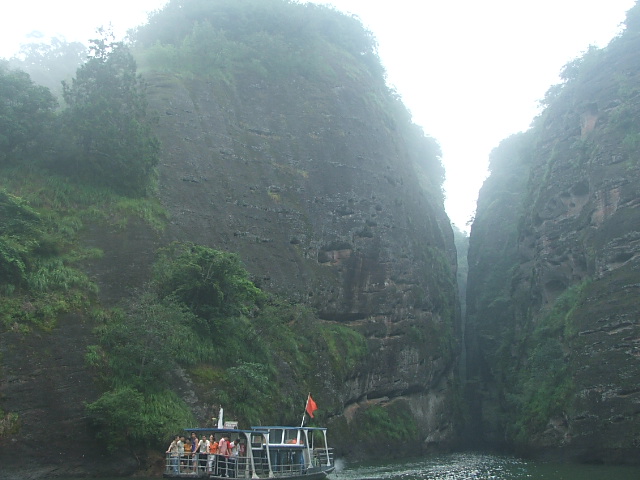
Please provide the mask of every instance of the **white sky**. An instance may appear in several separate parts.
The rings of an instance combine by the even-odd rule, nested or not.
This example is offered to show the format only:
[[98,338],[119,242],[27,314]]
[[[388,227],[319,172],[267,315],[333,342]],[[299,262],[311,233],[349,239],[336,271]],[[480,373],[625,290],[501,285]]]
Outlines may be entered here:
[[[537,112],[537,104],[550,86],[558,82],[562,66],[585,51],[589,45],[604,46],[618,33],[626,12],[636,0],[331,0],[315,2],[331,4],[343,11],[357,15],[378,39],[380,57],[387,70],[389,83],[395,87],[412,113],[415,122],[440,143],[447,177],[445,207],[453,223],[462,229],[473,214],[478,191],[485,177],[489,153],[503,139],[516,132],[526,130]],[[162,7],[167,0],[110,0],[106,2],[91,2],[87,0],[12,0],[2,2],[0,9],[0,57],[8,57],[17,52],[20,44],[32,40],[34,32],[85,42],[95,36],[96,27],[112,24],[116,34],[124,35],[127,29],[144,22],[147,12]]]

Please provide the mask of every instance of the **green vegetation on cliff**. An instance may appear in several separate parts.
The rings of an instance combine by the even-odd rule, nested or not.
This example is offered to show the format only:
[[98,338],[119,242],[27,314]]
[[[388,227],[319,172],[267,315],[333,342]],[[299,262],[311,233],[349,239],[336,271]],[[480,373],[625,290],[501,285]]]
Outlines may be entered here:
[[0,63],[0,166],[29,160],[37,151],[37,147],[40,143],[49,141],[55,117],[53,111],[57,104],[55,98],[47,88],[34,84],[25,72],[9,70]]
[[510,368],[517,379],[513,387],[514,395],[509,397],[510,403],[509,408],[514,414],[507,431],[509,436],[525,448],[534,436],[545,430],[550,419],[562,419],[570,409],[571,399],[577,394],[569,362],[568,346],[575,335],[580,318],[575,315],[576,310],[585,300],[585,284],[576,284],[557,298],[550,310],[539,319],[533,331],[525,338],[519,339],[527,344],[525,348],[527,357],[517,370]]
[[158,161],[159,143],[151,127],[151,121],[148,117],[144,86],[141,79],[136,73],[136,64],[128,48],[120,42],[114,42],[107,33],[104,38],[92,41],[90,57],[78,70],[71,84],[63,83],[63,96],[68,107],[63,113],[63,126],[72,146],[64,150],[54,167],[66,173],[71,172],[82,180],[108,186],[120,193],[141,196],[152,186],[154,169]]
[[[87,274],[85,264],[103,255],[99,249],[85,247],[80,239],[88,225],[102,223],[116,229],[124,228],[130,218],[138,217],[158,228],[162,228],[164,213],[155,201],[141,196],[154,183],[153,168],[157,160],[158,145],[147,118],[144,90],[135,72],[135,63],[124,45],[105,38],[93,42],[92,56],[80,68],[72,84],[65,89],[66,109],[56,110],[57,102],[47,88],[35,85],[27,74],[0,66],[0,215],[0,330],[26,335],[41,331],[53,332],[61,316],[87,313],[96,303],[97,287]],[[4,415],[3,435],[11,433],[22,421],[14,411]]]
[[7,167],[1,170],[0,183],[0,214],[2,221],[0,228],[0,319],[3,327],[28,332],[32,327],[50,329],[55,326],[59,315],[88,308],[95,297],[96,287],[83,270],[83,262],[102,256],[100,249],[84,247],[78,239],[86,225],[96,222],[104,222],[117,229],[124,228],[129,218],[139,218],[160,229],[166,214],[153,199],[132,199],[116,195],[111,190],[81,185],[43,171],[22,167]]
[[137,66],[128,48],[121,42],[114,42],[109,33],[101,32],[104,37],[92,40],[89,58],[78,69],[70,84],[63,82],[64,108],[59,112],[53,111],[58,104],[52,93],[45,87],[35,85],[26,73],[0,66],[0,165],[29,166],[64,175],[71,180],[89,185],[106,186],[119,193],[131,196],[142,196],[154,186],[154,169],[158,162],[159,142],[151,129],[153,122],[147,112],[145,86],[136,72]]
[[[315,383],[314,373],[320,369],[329,377],[348,375],[367,354],[365,340],[354,331],[336,324],[326,326],[304,307],[272,299],[254,285],[236,255],[193,244],[174,243],[161,250],[154,272],[151,290],[126,306],[126,310],[116,310],[103,316],[103,325],[96,329],[100,343],[89,348],[86,359],[101,374],[106,390],[100,398],[87,406],[90,419],[98,434],[110,449],[125,448],[161,447],[157,440],[194,424],[189,404],[175,396],[171,388],[183,381],[176,374],[182,369],[186,369],[208,411],[208,419],[216,415],[218,405],[224,405],[226,413],[246,426],[266,420],[294,422],[299,413],[300,401],[308,390],[320,391],[321,385]],[[328,409],[333,406],[331,400],[319,395]],[[321,367],[328,356],[331,368]]]
[[157,161],[158,143],[147,119],[145,94],[132,56],[122,43],[114,42],[107,35],[92,42],[91,57],[79,69],[71,85],[65,85],[64,96],[67,106],[60,112],[55,111],[57,101],[47,88],[35,85],[27,74],[0,66],[0,165],[2,169],[0,197],[2,225],[0,229],[0,284],[2,291],[0,310],[5,327],[24,329],[31,325],[52,327],[58,315],[84,307],[96,288],[78,267],[78,261],[100,254],[77,245],[77,236],[86,221],[107,217],[107,209],[116,207],[112,213],[137,210],[149,220],[157,216],[153,202],[145,199],[128,200],[117,193],[138,196],[153,184],[153,169]]
[[344,69],[344,56],[354,61],[351,68],[367,70],[372,81],[380,82],[385,76],[377,55],[377,44],[371,32],[364,30],[361,23],[356,17],[344,15],[329,7],[308,3],[302,4],[286,0],[172,0],[161,10],[152,15],[147,24],[139,28],[133,37],[137,46],[149,49],[146,58],[149,67],[187,74],[226,78],[233,82],[236,74],[248,74],[254,79],[259,77],[270,82],[278,82],[290,75],[301,75],[321,83],[329,76],[336,75],[334,68]]

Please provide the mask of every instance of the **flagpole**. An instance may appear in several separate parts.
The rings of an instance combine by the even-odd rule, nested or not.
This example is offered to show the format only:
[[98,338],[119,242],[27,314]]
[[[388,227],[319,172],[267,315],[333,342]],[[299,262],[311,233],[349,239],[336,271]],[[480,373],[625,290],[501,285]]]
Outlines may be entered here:
[[301,428],[303,427],[306,413],[306,411],[310,396],[310,392],[309,392],[307,400],[305,404],[305,407],[303,411],[303,415],[301,423]]

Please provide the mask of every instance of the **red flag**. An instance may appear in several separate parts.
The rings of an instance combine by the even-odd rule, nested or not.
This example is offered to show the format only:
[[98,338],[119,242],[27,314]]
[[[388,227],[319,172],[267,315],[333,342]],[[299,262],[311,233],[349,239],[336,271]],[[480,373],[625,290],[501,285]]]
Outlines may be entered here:
[[313,418],[314,418],[313,412],[318,409],[318,408],[315,402],[309,394],[306,407],[306,411],[312,419]]

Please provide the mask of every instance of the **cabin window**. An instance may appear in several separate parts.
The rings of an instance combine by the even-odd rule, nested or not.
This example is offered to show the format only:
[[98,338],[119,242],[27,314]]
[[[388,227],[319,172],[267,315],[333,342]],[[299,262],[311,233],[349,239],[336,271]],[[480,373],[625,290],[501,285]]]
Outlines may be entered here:
[[283,433],[285,433],[285,443],[291,444],[295,443],[299,443],[298,440],[298,430],[287,430]]
[[251,439],[251,444],[253,448],[259,448],[266,443],[264,436],[261,434],[252,434]]
[[279,429],[275,429],[277,430],[271,430],[269,433],[269,443],[272,444],[282,444],[283,442],[283,430]]

